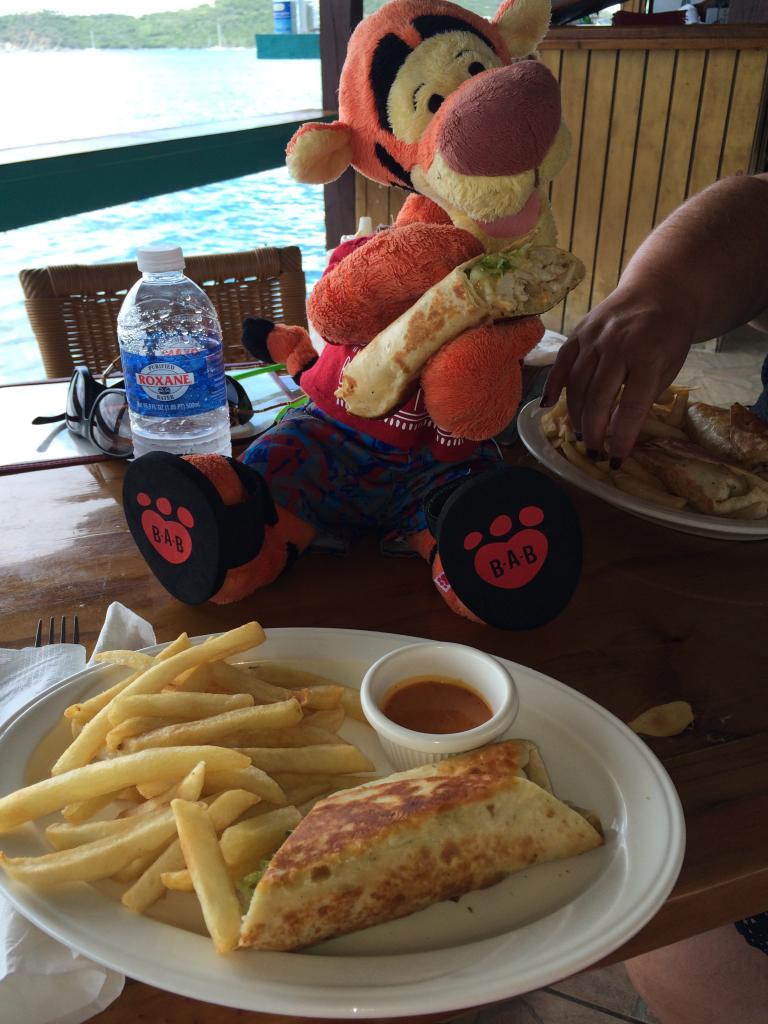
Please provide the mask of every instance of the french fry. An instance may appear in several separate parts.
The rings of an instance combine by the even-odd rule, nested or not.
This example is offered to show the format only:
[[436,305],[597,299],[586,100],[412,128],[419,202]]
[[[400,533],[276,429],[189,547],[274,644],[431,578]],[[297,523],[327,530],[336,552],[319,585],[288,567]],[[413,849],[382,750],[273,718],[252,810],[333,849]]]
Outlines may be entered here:
[[295,695],[289,688],[274,686],[268,682],[262,680],[245,666],[237,666],[225,661],[220,661],[211,665],[211,675],[216,684],[231,692],[252,694],[256,703],[267,704],[286,700]]
[[204,663],[182,673],[164,687],[162,692],[172,693],[211,692],[219,692],[214,679],[212,669],[214,663]]
[[257,869],[265,858],[269,857],[279,848],[290,833],[300,822],[301,818],[295,807],[289,806],[269,812],[257,818],[250,818],[230,826],[223,831],[220,840],[220,847],[223,859],[233,877],[239,879]]
[[117,725],[110,729],[105,738],[104,743],[107,751],[111,753],[119,750],[125,741],[143,733],[155,730],[167,724],[165,719],[156,717],[136,716],[122,721]]
[[640,436],[672,438],[687,440],[687,435],[680,429],[667,423],[649,416],[643,422],[640,428]]
[[[99,711],[108,704],[133,681],[138,677],[138,672],[82,703],[72,705],[64,711],[64,717],[72,718],[84,723],[90,720]],[[156,661],[165,660],[182,650],[187,649],[190,645],[188,636],[185,631],[173,641],[156,656]]]
[[195,801],[200,797],[205,779],[205,762],[201,761],[181,780],[168,788],[158,795],[122,812],[121,817],[132,817],[146,814],[169,805],[172,799],[177,798]]
[[251,694],[220,694],[182,691],[151,694],[135,694],[115,699],[110,706],[109,719],[115,726],[133,717],[144,716],[158,718],[171,718],[178,722],[200,719],[228,711],[241,709],[255,704]]
[[563,439],[561,443],[561,449],[567,460],[591,477],[602,482],[607,482],[607,474],[599,470],[586,456],[582,455],[570,441]]
[[344,706],[344,697],[342,697],[342,701],[340,705],[332,709],[305,712],[303,721],[305,725],[325,730],[333,734],[337,733],[343,724],[346,716],[346,710]]
[[63,713],[65,717],[84,724],[94,717],[96,713],[107,705],[137,677],[139,673],[135,673],[104,691],[83,702],[68,706]]
[[306,670],[294,668],[279,661],[264,661],[254,663],[249,670],[261,680],[276,686],[292,689],[299,689],[312,686],[334,686],[338,685],[335,680]]
[[302,717],[301,707],[295,699],[269,705],[251,706],[190,722],[167,725],[126,741],[125,747],[128,752],[135,752],[150,748],[214,742],[232,733],[264,728],[284,728],[300,722]]
[[195,891],[191,876],[187,867],[181,869],[164,871],[160,875],[160,879],[164,887],[169,890],[190,893]]
[[[185,868],[184,856],[178,839],[174,839],[171,843],[122,896],[123,905],[137,913],[141,913],[164,895],[164,886],[161,880],[163,873]],[[260,799],[254,794],[241,789],[234,789],[221,794],[207,808],[217,834],[221,832]]]
[[631,475],[619,470],[613,474],[614,481],[620,490],[661,506],[674,509],[682,509],[686,504],[686,499],[651,486]]
[[694,719],[693,711],[691,705],[685,701],[674,701],[669,703],[650,708],[628,723],[630,729],[640,734],[656,737],[668,737],[680,734],[691,725]]
[[281,786],[267,774],[258,768],[251,766],[236,771],[228,770],[207,770],[202,794],[206,795],[228,789],[242,789],[253,793],[266,802],[280,806],[285,805],[286,798]]
[[186,774],[201,760],[205,761],[207,770],[215,771],[236,770],[248,767],[250,763],[248,757],[232,749],[200,745],[148,750],[86,765],[78,769],[45,779],[0,798],[0,832],[6,832],[26,822],[60,809],[67,804],[114,792],[127,785],[136,785],[150,780],[178,778]]
[[305,779],[304,783],[297,781],[291,786],[285,786],[286,796],[290,804],[296,806],[300,809],[307,801],[319,799],[339,790],[356,787],[372,780],[370,776],[351,775],[323,776],[319,777],[307,775],[303,776],[299,775],[294,777],[298,780]]
[[202,911],[204,919],[217,951],[221,953],[234,949],[239,941],[241,909],[234,885],[225,865],[213,823],[206,808],[198,804],[175,799],[171,805],[175,817],[179,840]]
[[348,742],[335,734],[311,725],[300,724],[286,729],[253,729],[246,732],[233,734],[220,741],[223,745],[234,747],[256,746],[261,747],[301,747],[322,744],[343,744]]
[[357,772],[373,771],[374,766],[360,750],[351,744],[340,744],[293,748],[238,748],[251,759],[253,765],[268,773],[288,771],[304,774],[343,774]]
[[61,809],[62,816],[70,823],[77,824],[87,821],[109,804],[119,799],[119,791],[104,794],[83,800],[67,804]]
[[688,389],[681,388],[675,392],[674,397],[667,419],[667,423],[672,426],[682,430],[686,417],[689,394]]
[[[158,659],[122,691],[125,696],[135,693],[156,693],[183,672],[211,659],[223,658],[258,645],[265,639],[262,627],[257,622],[251,622],[214,638],[208,643],[191,647],[163,660]],[[91,761],[102,745],[111,727],[108,715],[110,706],[106,704],[87,724],[79,735],[61,755],[51,770],[51,774],[55,775],[84,765]]]
[[176,829],[173,812],[169,809],[160,814],[144,820],[135,828],[71,848],[35,857],[10,858],[0,852],[0,864],[13,879],[35,887],[45,887],[76,882],[87,882],[107,878],[132,860],[155,848],[173,835]]
[[147,782],[138,784],[136,788],[141,797],[146,801],[151,800],[163,795],[169,788],[168,779],[160,779],[158,780],[151,780]]
[[332,788],[327,777],[323,776],[318,777],[306,775],[302,777],[305,781],[291,788],[285,790],[289,805],[298,806],[311,799],[328,795],[332,792]]
[[343,693],[343,688],[336,684],[319,684],[305,687],[302,692],[306,694],[304,705],[306,707],[321,710],[333,709],[340,704]]
[[157,859],[173,840],[173,838],[164,840],[164,841],[142,855],[133,859],[110,876],[111,880],[119,884],[126,884],[136,881]]
[[[56,850],[68,849],[111,836],[128,832],[147,820],[147,816],[140,818],[120,818],[105,820],[90,821],[82,824],[56,823],[49,825],[45,831],[46,838]],[[151,811],[155,817],[168,810],[168,805]]]
[[120,665],[132,668],[142,673],[146,672],[150,668],[156,663],[154,658],[150,655],[135,651],[129,650],[112,650],[99,653],[94,656],[93,661],[101,663],[106,663]]

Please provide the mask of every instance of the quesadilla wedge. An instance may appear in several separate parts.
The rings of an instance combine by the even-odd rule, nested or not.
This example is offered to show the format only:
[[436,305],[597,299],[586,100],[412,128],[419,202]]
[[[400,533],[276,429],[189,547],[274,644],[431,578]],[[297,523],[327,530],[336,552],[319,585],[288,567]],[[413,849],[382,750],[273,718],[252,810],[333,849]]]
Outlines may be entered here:
[[662,439],[635,449],[633,456],[639,464],[660,478],[672,492],[685,498],[692,507],[701,513],[739,519],[762,519],[768,517],[768,484],[741,466],[731,465],[692,443],[673,439]]
[[351,359],[342,375],[341,385],[335,393],[353,414],[366,418],[382,417],[400,403],[428,360],[445,344],[469,329],[492,321],[543,313],[560,302],[584,277],[585,267],[574,255],[554,247],[528,245],[513,250],[474,258],[461,265],[430,289],[408,310],[382,331]]
[[[603,844],[602,835],[582,813],[567,806],[527,776],[526,768],[536,747],[525,741],[509,741],[376,780],[329,796],[314,806],[273,857],[258,882],[242,924],[240,946],[274,950],[293,950],[412,913],[440,901],[496,884],[508,874],[539,863],[580,854]],[[549,784],[537,750],[532,763],[532,774]]]
[[692,439],[708,451],[732,462],[740,463],[759,474],[768,473],[768,425],[738,402],[727,409],[698,402],[690,405],[687,411],[687,432]]

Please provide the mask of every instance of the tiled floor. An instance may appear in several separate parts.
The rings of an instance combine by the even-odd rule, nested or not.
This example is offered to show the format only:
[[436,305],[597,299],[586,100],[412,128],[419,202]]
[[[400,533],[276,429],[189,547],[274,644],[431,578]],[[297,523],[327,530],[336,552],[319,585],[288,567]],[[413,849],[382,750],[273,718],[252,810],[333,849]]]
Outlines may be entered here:
[[618,1024],[659,1024],[633,989],[622,964],[583,973],[541,990],[530,993],[494,1007],[476,1012],[460,1019],[456,1024]]

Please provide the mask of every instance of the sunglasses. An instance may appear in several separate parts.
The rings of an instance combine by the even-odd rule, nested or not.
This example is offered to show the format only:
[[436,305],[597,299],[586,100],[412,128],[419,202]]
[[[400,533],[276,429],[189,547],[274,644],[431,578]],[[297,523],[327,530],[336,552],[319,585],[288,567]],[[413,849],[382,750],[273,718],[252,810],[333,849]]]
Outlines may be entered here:
[[[68,430],[92,443],[102,452],[113,458],[131,458],[133,451],[128,405],[124,383],[121,379],[112,385],[106,385],[106,376],[115,364],[113,363],[104,371],[101,382],[94,378],[89,369],[84,366],[75,367],[68,388],[65,413],[54,416],[39,416],[31,422],[36,425],[65,421]],[[225,375],[226,393],[231,427],[248,423],[255,411],[247,394],[238,380]]]

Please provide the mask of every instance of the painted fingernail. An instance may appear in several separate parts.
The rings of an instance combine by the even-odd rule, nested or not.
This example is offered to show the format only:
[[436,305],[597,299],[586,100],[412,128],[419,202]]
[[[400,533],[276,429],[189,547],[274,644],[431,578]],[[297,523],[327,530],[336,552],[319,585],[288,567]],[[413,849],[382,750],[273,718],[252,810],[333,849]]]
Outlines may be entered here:
[[613,470],[619,470],[622,464],[623,459],[619,457],[614,456],[610,458],[609,466]]
[[583,434],[579,432],[575,432],[575,437],[578,442],[581,442],[583,439]]
[[593,449],[587,449],[586,454],[590,460],[595,461],[599,458],[599,454],[597,450]]

